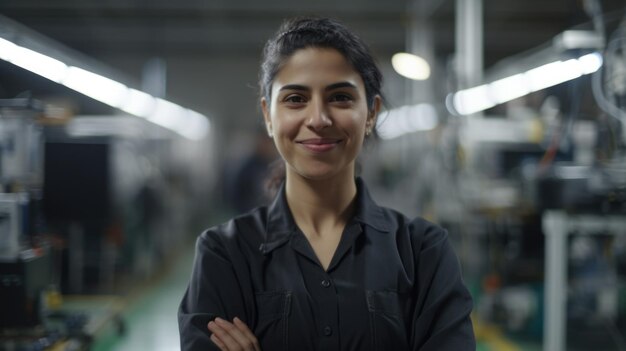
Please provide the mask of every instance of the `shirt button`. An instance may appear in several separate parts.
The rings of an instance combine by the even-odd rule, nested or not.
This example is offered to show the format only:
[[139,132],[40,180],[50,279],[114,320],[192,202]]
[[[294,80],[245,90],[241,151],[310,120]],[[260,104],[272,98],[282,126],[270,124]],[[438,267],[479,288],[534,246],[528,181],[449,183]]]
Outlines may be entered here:
[[324,335],[327,336],[331,336],[332,334],[332,328],[328,326],[326,326],[323,330]]
[[331,284],[329,280],[323,280],[321,283],[321,285],[325,288],[331,287],[330,286]]

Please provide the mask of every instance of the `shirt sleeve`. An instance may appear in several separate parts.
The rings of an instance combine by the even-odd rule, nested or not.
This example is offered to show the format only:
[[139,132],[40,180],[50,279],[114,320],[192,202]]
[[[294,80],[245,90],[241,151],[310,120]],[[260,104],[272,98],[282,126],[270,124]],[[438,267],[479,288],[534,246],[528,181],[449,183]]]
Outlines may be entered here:
[[449,242],[447,232],[440,228],[433,225],[422,226],[424,234],[416,247],[420,248],[416,263],[418,284],[419,289],[413,313],[413,326],[410,337],[412,350],[427,351],[454,351],[475,350],[476,346],[470,314],[473,307],[472,298],[463,282],[459,262]]
[[246,308],[248,302],[244,297],[237,268],[217,232],[207,231],[197,239],[194,263],[191,278],[178,310],[178,319],[181,347],[181,351],[207,351],[220,349],[209,339],[211,334],[207,327],[208,322],[218,317],[231,320],[236,316],[248,323]]

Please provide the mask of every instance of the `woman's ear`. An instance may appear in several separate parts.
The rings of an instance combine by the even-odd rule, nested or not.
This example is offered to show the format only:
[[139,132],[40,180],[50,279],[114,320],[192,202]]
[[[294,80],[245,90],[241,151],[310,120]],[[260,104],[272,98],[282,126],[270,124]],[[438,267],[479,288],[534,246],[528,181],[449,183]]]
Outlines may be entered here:
[[272,126],[271,123],[271,119],[269,111],[270,107],[269,107],[266,99],[262,97],[261,102],[261,107],[265,124],[268,135],[271,139],[273,136]]
[[382,102],[382,98],[378,95],[377,94],[374,98],[373,104],[372,108],[368,111],[368,117],[366,123],[366,135],[370,135],[375,126],[377,118],[381,108]]

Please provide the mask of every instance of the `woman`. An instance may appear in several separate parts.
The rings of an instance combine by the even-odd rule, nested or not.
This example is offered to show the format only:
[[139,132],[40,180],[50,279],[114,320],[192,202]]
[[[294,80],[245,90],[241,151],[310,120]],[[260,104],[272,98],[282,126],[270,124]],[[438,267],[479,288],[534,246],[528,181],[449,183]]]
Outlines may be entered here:
[[392,210],[380,207],[373,202],[362,180],[355,177],[355,161],[365,138],[372,133],[381,104],[381,74],[364,43],[340,23],[326,19],[298,19],[285,22],[277,34],[265,47],[260,81],[262,110],[267,129],[286,165],[285,178],[272,205],[255,210],[206,231],[198,238],[193,273],[178,313],[182,350],[455,350],[475,350],[475,344],[470,317],[473,302],[462,281],[458,262],[444,230],[420,218],[411,220]]

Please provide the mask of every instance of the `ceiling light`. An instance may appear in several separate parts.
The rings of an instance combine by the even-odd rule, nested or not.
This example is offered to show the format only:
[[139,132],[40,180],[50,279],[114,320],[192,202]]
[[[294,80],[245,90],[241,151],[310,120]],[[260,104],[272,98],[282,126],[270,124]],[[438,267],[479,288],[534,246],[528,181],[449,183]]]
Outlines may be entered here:
[[134,89],[129,89],[126,97],[124,102],[120,107],[120,109],[130,114],[140,117],[145,118],[149,117],[154,110],[156,103],[156,99],[152,96],[144,92]]
[[176,130],[178,125],[179,121],[185,113],[186,111],[184,108],[176,104],[163,99],[157,98],[154,112],[146,118],[150,121],[161,126],[172,130]]
[[603,63],[602,56],[599,52],[593,52],[595,53],[588,54],[581,57],[578,60],[581,66],[582,74],[590,74],[595,72],[601,67]]
[[503,79],[497,80],[487,84],[459,91],[453,94],[452,103],[454,112],[463,115],[471,114],[488,109],[498,104],[504,103],[537,91],[542,90],[577,78],[582,75],[594,73],[602,66],[602,56],[596,52],[582,56],[577,59],[571,59],[564,61],[555,61]]
[[425,80],[429,78],[430,74],[430,67],[427,61],[420,57],[416,55],[407,53],[398,53],[393,55],[391,60],[394,70],[399,74],[405,77],[415,80]]
[[176,129],[178,133],[184,136],[189,139],[193,140],[197,140],[201,139],[208,134],[210,128],[210,124],[208,119],[201,114],[187,108],[185,118],[181,120]]
[[524,74],[518,74],[493,82],[489,86],[489,91],[490,95],[497,104],[505,102],[515,99],[528,94],[529,92]]
[[19,45],[0,37],[0,59],[6,61],[58,83],[112,107],[120,109],[130,114],[147,119],[152,122],[175,132],[189,139],[196,140],[204,138],[208,133],[210,126],[209,120],[206,116],[163,99],[158,99],[144,92],[126,87],[126,85],[106,77],[75,66],[69,66],[56,59]]
[[0,38],[0,59],[10,62],[13,55],[17,49],[18,47],[13,43],[4,39]]
[[123,84],[108,78],[86,70],[72,66],[69,67],[67,76],[62,82],[62,84],[87,96],[113,107],[119,107],[128,93],[128,88]]
[[203,115],[192,110],[184,108],[171,102],[157,98],[154,113],[148,116],[148,120],[154,123],[175,131],[188,139],[197,140],[201,139],[208,133],[209,125],[208,119]]
[[529,83],[530,91],[533,92],[545,89],[579,77],[581,76],[581,71],[579,63],[575,58],[567,61],[559,61],[547,64],[534,69],[529,70],[526,74]]
[[456,111],[461,114],[470,114],[485,110],[496,105],[496,103],[491,99],[488,85],[482,85],[471,88],[462,90],[454,94],[453,99],[453,105]]
[[429,104],[420,104],[411,106],[405,106],[388,111],[384,118],[377,119],[377,129],[379,136],[383,139],[393,139],[405,134],[420,131],[425,131],[434,129],[438,123],[438,117],[435,108]]
[[68,67],[63,62],[37,52],[14,44],[0,38],[0,58],[1,58],[29,71],[58,83],[64,78]]

